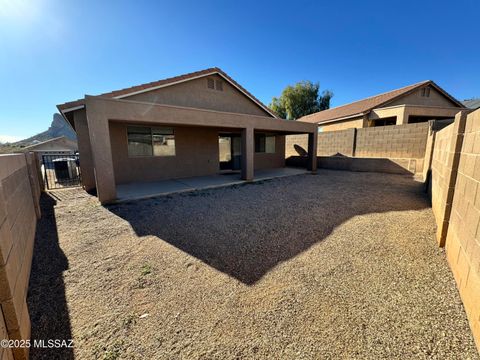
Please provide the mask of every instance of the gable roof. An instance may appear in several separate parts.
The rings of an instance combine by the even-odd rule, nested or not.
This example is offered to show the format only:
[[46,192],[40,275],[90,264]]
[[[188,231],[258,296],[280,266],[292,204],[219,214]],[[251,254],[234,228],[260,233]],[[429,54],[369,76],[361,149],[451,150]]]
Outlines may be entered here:
[[427,80],[394,90],[340,106],[305,116],[299,119],[301,121],[316,123],[323,123],[346,118],[363,115],[378,107],[386,105],[391,102],[414,91],[419,88],[430,85],[445,96],[459,107],[465,107],[461,103],[441,88],[431,80]]
[[[216,74],[217,74],[223,78],[270,115],[275,118],[278,116],[270,109],[218,67],[214,67],[203,70],[185,74],[152,82],[121,89],[98,95],[100,97],[119,99],[145,92],[155,90],[164,87],[170,86],[187,81]],[[80,99],[73,101],[64,103],[56,106],[62,114],[80,109],[84,107],[85,103],[84,99]]]

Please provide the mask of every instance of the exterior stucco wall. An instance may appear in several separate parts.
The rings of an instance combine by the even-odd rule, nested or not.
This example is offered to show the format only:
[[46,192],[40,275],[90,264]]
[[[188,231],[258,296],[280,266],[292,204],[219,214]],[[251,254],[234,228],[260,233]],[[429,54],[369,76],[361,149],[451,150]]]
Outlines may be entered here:
[[319,129],[324,132],[332,131],[336,131],[354,128],[360,128],[364,127],[364,121],[363,117],[357,117],[359,118],[354,118],[342,121],[340,121],[328,124],[318,124]]
[[127,130],[127,124],[110,122],[110,131],[113,163],[116,183],[120,184],[139,181],[153,181],[176,178],[217,174],[219,170],[219,158],[218,131],[214,128],[186,127],[175,127],[175,145],[176,155],[164,157],[156,156],[128,157]]
[[96,187],[95,176],[89,130],[86,115],[85,109],[74,112],[74,122],[77,135],[78,146],[80,162],[80,166],[82,177],[82,185],[85,190],[88,191]]
[[[218,136],[221,130],[217,128],[199,127],[175,127],[175,145],[176,155],[166,157],[152,156],[128,157],[127,130],[128,123],[110,122],[109,127],[111,140],[112,156],[116,184],[121,184],[133,182],[144,182],[187,177],[213,175],[219,173],[219,149]],[[284,153],[285,149],[285,136],[280,135],[276,137],[276,153],[272,154],[262,153],[254,153],[254,169],[283,167],[285,163]]]
[[410,116],[418,116],[431,117],[432,120],[437,118],[454,117],[456,113],[462,109],[456,104],[434,88],[430,86],[430,95],[427,97],[421,96],[421,88],[410,94],[406,95],[387,104],[380,108],[374,109],[368,114],[368,121],[363,121],[362,117],[336,121],[329,124],[318,124],[322,131],[336,131],[351,128],[361,128],[373,126],[373,120],[396,117],[397,121],[397,125],[407,124]]
[[436,106],[441,107],[457,107],[459,106],[448,99],[434,88],[429,85],[430,91],[429,97],[421,97],[421,88],[392,102],[386,106],[404,105],[402,104],[413,105]]
[[[242,133],[242,179],[248,181],[253,179],[254,162],[253,131],[282,134],[307,133],[311,135],[308,169],[315,173],[316,163],[314,155],[316,151],[316,125],[302,122],[281,120],[268,117],[174,106],[86,96],[87,123],[93,159],[97,192],[100,202],[104,204],[115,201],[117,197],[116,185],[117,181],[128,181],[120,176],[116,179],[113,157],[116,157],[117,169],[119,161],[125,161],[125,156],[121,157],[121,153],[113,155],[117,145],[112,146],[111,142],[119,141],[116,135],[110,137],[110,123],[119,122],[149,126],[158,126],[164,124],[175,128],[186,127],[217,128],[224,132],[228,129]],[[146,173],[144,164],[140,170],[144,172],[147,178],[142,178],[137,181],[147,181],[152,178],[150,174],[152,170]],[[218,154],[218,139],[211,143],[215,148],[215,153]],[[134,173],[135,169],[124,170],[122,166],[121,171]],[[161,175],[158,170],[155,177]],[[218,156],[215,161],[218,167]],[[129,160],[126,165],[133,164]],[[176,166],[181,166],[181,163],[177,162]],[[126,145],[124,151],[128,151]],[[126,140],[126,135],[122,138]]]
[[398,118],[396,124],[399,125],[407,124],[410,116],[421,116],[433,120],[439,118],[452,118],[462,109],[457,107],[435,107],[416,105],[398,105],[393,107],[378,108],[371,111],[369,115],[369,120],[375,120],[385,118],[394,117]]
[[265,153],[255,153],[254,158],[254,168],[256,169],[277,168],[285,166],[285,136],[277,135],[275,141],[275,154]]
[[[211,76],[199,78],[174,85],[143,93],[127,97],[124,99],[161,104],[188,107],[238,113],[263,116],[271,116],[251,100],[224,79],[218,75],[211,75]],[[223,82],[223,91],[207,88],[207,78],[212,78]]]
[[382,108],[378,108],[371,111],[368,116],[369,120],[370,120],[368,125],[372,128],[373,124],[372,120],[384,119],[385,118],[396,117],[397,119],[397,124],[402,124],[404,116],[405,107],[401,106],[394,106],[396,107]]

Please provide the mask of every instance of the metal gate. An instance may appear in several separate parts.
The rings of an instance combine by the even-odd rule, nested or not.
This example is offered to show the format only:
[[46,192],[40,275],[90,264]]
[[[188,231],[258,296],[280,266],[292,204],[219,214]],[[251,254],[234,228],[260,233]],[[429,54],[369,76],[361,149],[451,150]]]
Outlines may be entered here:
[[56,155],[42,155],[42,165],[45,184],[47,189],[57,189],[69,187],[80,186],[81,184],[81,175],[79,163],[79,155],[75,154],[58,154]]

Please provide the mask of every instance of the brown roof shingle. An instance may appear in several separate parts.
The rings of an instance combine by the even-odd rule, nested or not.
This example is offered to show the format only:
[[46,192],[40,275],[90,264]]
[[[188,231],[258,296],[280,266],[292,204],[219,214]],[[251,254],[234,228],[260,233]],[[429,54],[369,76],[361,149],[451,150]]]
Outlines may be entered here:
[[297,120],[302,121],[316,123],[323,123],[338,119],[346,118],[356,115],[361,115],[381,106],[385,105],[401,96],[403,96],[416,89],[429,84],[433,86],[449,98],[458,105],[462,107],[460,103],[437,85],[432,80],[427,80],[394,90],[347,104],[305,116]]
[[[262,108],[273,116],[277,117],[274,112],[265,105],[218,67],[214,67],[173,77],[134,86],[101,94],[97,96],[102,97],[113,98],[138,92],[144,90],[161,86],[172,84],[183,81],[213,74],[218,73],[232,83],[253,100]],[[84,99],[77,99],[79,100],[71,101],[56,106],[61,111],[62,111],[84,105]]]

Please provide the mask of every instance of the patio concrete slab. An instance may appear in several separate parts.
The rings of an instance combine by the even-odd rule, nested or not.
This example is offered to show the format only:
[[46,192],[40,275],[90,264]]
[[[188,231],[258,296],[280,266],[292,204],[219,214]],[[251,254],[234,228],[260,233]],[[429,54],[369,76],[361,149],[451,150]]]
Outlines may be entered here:
[[[126,184],[117,185],[117,202],[129,201],[186,192],[216,188],[229,186],[246,183],[247,181],[241,179],[240,173],[232,173],[215,175],[166,180],[155,182],[137,182]],[[309,173],[307,170],[298,168],[286,168],[264,169],[255,171],[255,177],[253,182],[259,181],[263,181],[275,178],[298,175]]]
[[254,181],[261,181],[276,178],[288,176],[298,175],[310,173],[311,172],[305,169],[299,168],[283,167],[285,168],[281,168],[269,169],[256,170],[254,175],[255,177]]
[[179,179],[177,181],[182,183],[191,188],[195,190],[205,189],[219,187],[228,186],[242,183],[245,181],[241,179],[240,173],[228,173],[230,174],[225,174],[210,176],[193,177],[189,178]]

